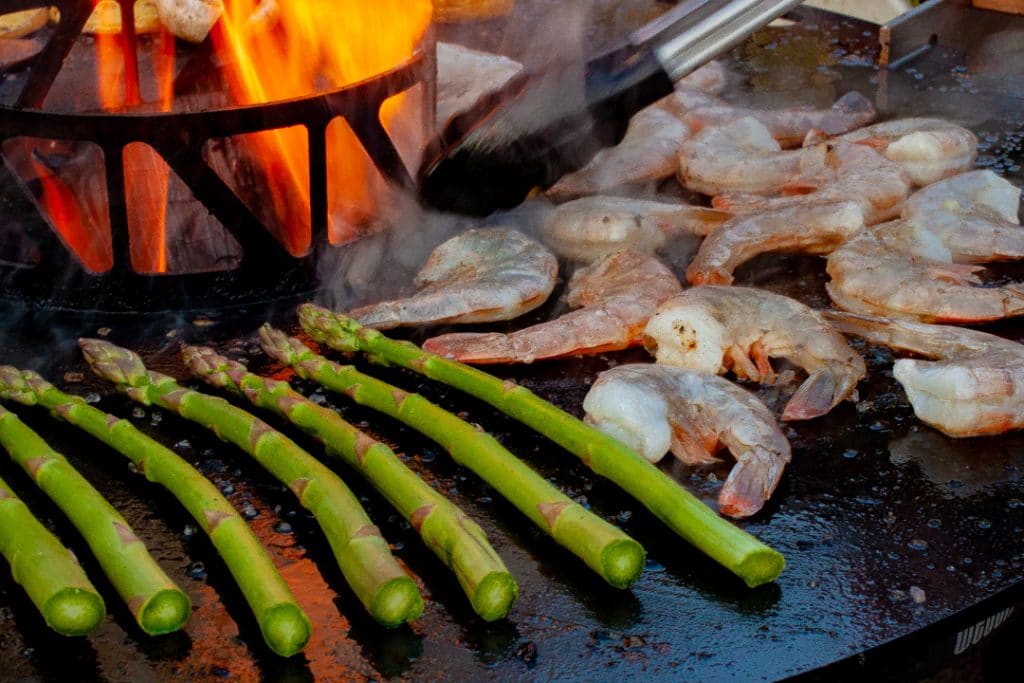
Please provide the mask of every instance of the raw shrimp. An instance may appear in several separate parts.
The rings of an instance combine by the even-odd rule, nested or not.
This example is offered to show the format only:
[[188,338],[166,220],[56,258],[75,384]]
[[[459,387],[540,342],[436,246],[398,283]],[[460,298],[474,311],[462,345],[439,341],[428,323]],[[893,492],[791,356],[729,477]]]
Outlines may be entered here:
[[782,148],[799,147],[811,131],[820,131],[829,135],[838,135],[867,124],[875,118],[876,112],[870,101],[858,92],[850,92],[841,97],[829,109],[816,109],[804,106],[777,110],[759,110],[737,107],[725,104],[703,106],[691,111],[683,117],[694,133],[706,127],[721,124],[743,116],[753,117],[765,126]]
[[556,207],[546,219],[543,231],[544,242],[559,256],[585,262],[591,262],[607,254],[629,248],[652,253],[662,247],[669,238],[682,233],[705,235],[715,230],[731,217],[729,213],[709,208],[680,204],[615,197],[593,196],[571,201]]
[[760,194],[780,191],[800,170],[801,158],[807,154],[806,150],[783,151],[768,129],[754,117],[746,116],[719,125],[705,128],[684,142],[680,150],[678,178],[681,184],[691,190],[712,195],[730,192],[754,193]]
[[676,90],[696,91],[716,95],[725,90],[728,79],[728,71],[723,63],[716,59],[706,63],[678,81],[676,85]]
[[741,216],[728,221],[704,239],[696,256],[687,269],[685,278],[692,284],[732,284],[733,271],[741,264],[759,254],[774,251],[795,251],[812,254],[827,254],[864,227],[864,216],[860,203],[848,202],[819,204],[815,203],[772,210],[748,216]]
[[745,214],[798,205],[811,201],[816,202],[860,201],[864,209],[866,224],[871,225],[896,217],[911,188],[909,180],[901,168],[870,148],[840,141],[833,141],[802,150],[799,173],[791,178],[780,190],[786,196],[768,197],[739,193],[721,195],[714,198],[712,206],[739,214]]
[[547,195],[556,201],[600,193],[620,186],[661,180],[677,173],[679,149],[692,132],[681,116],[694,107],[706,105],[717,100],[699,91],[678,90],[672,94],[645,108],[633,116],[623,138],[617,145],[601,150],[582,168],[564,176],[547,190]]
[[993,435],[1024,427],[1024,345],[981,331],[949,326],[935,325],[830,311],[825,314],[839,330],[894,349],[910,352],[933,360],[897,359],[892,373],[905,390],[916,414],[922,421],[952,437]]
[[503,228],[485,228],[468,231],[445,242],[435,248],[414,281],[421,290],[411,297],[359,307],[348,314],[362,324],[380,329],[427,324],[485,322],[512,319],[535,308],[544,302],[553,290],[557,276],[557,258],[538,242],[517,231]]
[[652,462],[660,460],[669,450],[687,464],[715,463],[715,452],[723,445],[737,460],[718,497],[720,512],[731,517],[747,517],[757,512],[774,491],[791,456],[790,446],[770,411],[752,394],[722,378],[681,368],[647,364],[626,364],[601,373],[584,400],[585,420],[602,431],[620,440]]
[[909,198],[903,213],[907,220],[894,221],[867,229],[835,250],[829,257],[827,270],[833,280],[826,287],[835,304],[849,311],[934,322],[982,322],[1024,314],[1024,287],[1014,284],[998,287],[979,287],[981,267],[969,264],[1024,258],[1024,230],[1016,222],[1020,190],[989,171],[977,171],[935,183]]
[[823,415],[855,392],[857,382],[867,373],[863,360],[818,312],[793,299],[759,289],[709,285],[689,289],[665,301],[650,319],[644,332],[644,344],[660,363],[679,366],[710,373],[723,373],[731,369],[737,376],[759,382],[775,380],[769,357],[784,358],[803,368],[809,376],[793,395],[784,410],[782,418],[788,420],[807,419]]
[[567,298],[569,305],[579,309],[552,320],[509,333],[456,333],[443,335],[427,340],[423,346],[427,350],[468,363],[529,363],[535,360],[573,355],[591,354],[622,349],[642,343],[644,326],[658,304],[682,289],[671,270],[651,255],[634,251],[622,251],[605,257],[593,265],[576,271],[569,283]]
[[944,120],[931,118],[907,118],[878,123],[843,135],[840,139],[878,148],[884,156],[902,167],[916,186],[923,186],[971,169],[977,156],[977,138],[970,130]]

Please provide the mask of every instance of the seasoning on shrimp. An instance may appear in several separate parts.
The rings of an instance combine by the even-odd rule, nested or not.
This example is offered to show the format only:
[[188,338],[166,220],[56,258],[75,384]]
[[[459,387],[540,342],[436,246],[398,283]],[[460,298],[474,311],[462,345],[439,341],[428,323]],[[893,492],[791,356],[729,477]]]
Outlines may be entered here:
[[652,462],[658,462],[669,450],[686,464],[703,464],[716,462],[715,452],[724,445],[737,461],[721,490],[718,499],[720,512],[731,517],[747,517],[759,511],[774,491],[791,456],[790,446],[771,413],[754,395],[721,377],[676,367],[648,364],[625,364],[601,373],[584,400],[585,420],[602,431],[618,439]]

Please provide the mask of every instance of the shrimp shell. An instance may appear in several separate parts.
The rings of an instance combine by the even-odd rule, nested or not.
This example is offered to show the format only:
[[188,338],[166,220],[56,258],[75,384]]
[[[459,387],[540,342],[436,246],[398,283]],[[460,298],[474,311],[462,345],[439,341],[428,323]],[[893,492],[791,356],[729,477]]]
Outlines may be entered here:
[[791,456],[790,446],[771,413],[754,395],[722,378],[681,368],[647,364],[626,364],[601,373],[584,400],[585,420],[602,431],[622,441],[652,462],[658,462],[670,449],[683,463],[694,464],[715,462],[714,454],[721,445],[727,448],[737,460],[718,497],[720,512],[731,517],[747,517],[759,511],[774,491]]
[[973,167],[977,154],[977,138],[970,130],[941,119],[927,118],[906,118],[878,123],[843,135],[842,140],[878,148],[885,157],[902,166],[915,186],[924,186],[969,170]]
[[708,285],[686,290],[662,303],[649,321],[644,333],[644,344],[660,363],[720,374],[731,370],[739,377],[761,382],[775,380],[769,357],[785,358],[807,371],[808,377],[792,396],[782,415],[785,420],[808,419],[823,415],[855,392],[857,383],[867,374],[864,361],[818,312],[793,299],[759,289]]
[[634,251],[623,251],[605,257],[593,265],[576,271],[569,284],[568,304],[579,309],[552,320],[509,333],[452,333],[428,339],[423,345],[426,350],[469,363],[530,363],[535,360],[574,355],[591,354],[622,349],[642,343],[644,326],[657,305],[681,289],[679,282],[667,267],[651,255]]
[[420,291],[409,297],[365,306],[350,311],[349,315],[364,325],[380,329],[428,324],[487,322],[512,319],[541,305],[553,290],[557,277],[557,258],[539,243],[518,231],[501,228],[485,228],[466,231],[436,247],[414,280]]

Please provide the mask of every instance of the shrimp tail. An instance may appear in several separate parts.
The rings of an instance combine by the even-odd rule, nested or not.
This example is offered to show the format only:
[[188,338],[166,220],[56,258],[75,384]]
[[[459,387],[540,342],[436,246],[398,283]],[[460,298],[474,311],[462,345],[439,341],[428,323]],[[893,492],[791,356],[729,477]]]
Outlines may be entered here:
[[427,339],[423,344],[424,350],[462,362],[478,364],[488,364],[522,362],[527,363],[534,359],[525,357],[514,346],[509,335],[498,333],[450,333]]
[[718,497],[719,511],[728,517],[739,518],[748,517],[758,512],[777,486],[789,457],[785,454],[756,447],[738,456],[737,463],[731,471]]
[[781,419],[790,421],[810,419],[824,415],[845,398],[852,394],[859,378],[854,375],[824,370],[812,373],[793,395],[784,410]]

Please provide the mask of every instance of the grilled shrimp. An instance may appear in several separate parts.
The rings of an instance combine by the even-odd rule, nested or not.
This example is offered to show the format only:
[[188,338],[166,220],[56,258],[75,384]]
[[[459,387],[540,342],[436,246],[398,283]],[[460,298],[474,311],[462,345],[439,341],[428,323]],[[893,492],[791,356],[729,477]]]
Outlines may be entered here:
[[916,415],[924,422],[950,436],[961,437],[992,435],[1024,427],[1024,345],[977,330],[828,311],[826,315],[839,330],[894,349],[913,353],[932,360],[897,359],[892,372],[906,392]]
[[971,169],[977,154],[977,138],[970,130],[944,120],[929,118],[910,118],[881,122],[843,135],[840,139],[877,148],[886,158],[902,166],[915,186],[923,186]]
[[863,360],[818,312],[793,299],[759,289],[708,285],[690,289],[674,296],[659,306],[644,330],[644,344],[660,363],[679,366],[710,373],[722,373],[731,370],[739,377],[763,383],[775,380],[769,357],[784,358],[803,368],[809,376],[793,395],[784,410],[782,418],[788,420],[807,419],[823,415],[855,392],[857,382],[867,373]]
[[672,271],[650,254],[634,251],[623,251],[608,255],[592,265],[576,271],[570,281],[567,298],[569,305],[579,309],[552,320],[509,333],[452,333],[428,339],[423,346],[427,350],[468,363],[529,363],[535,360],[624,349],[642,343],[644,326],[658,304],[682,289]]
[[783,151],[767,127],[751,116],[745,116],[716,126],[706,127],[684,142],[680,150],[678,178],[683,186],[694,191],[714,195],[729,192],[736,192],[760,194],[780,191],[800,170],[801,158],[807,154],[806,150]]
[[722,378],[681,368],[647,364],[625,364],[604,372],[597,379],[584,400],[585,420],[602,431],[620,440],[652,462],[660,460],[669,450],[687,464],[715,463],[715,452],[722,446],[728,448],[737,461],[719,494],[719,510],[730,517],[747,517],[757,512],[774,491],[791,456],[790,446],[769,410],[752,394]]
[[1024,230],[1016,222],[1020,190],[989,171],[977,171],[938,182],[912,195],[902,213],[908,220],[893,221],[865,230],[830,254],[827,269],[832,279],[826,286],[835,304],[849,311],[933,322],[982,322],[1024,314],[1024,287],[1014,284],[998,287],[977,287],[981,282],[977,274],[984,269],[972,264],[1024,258]]
[[696,256],[687,269],[685,278],[692,284],[732,284],[733,271],[740,265],[758,254],[775,251],[796,251],[811,254],[827,254],[864,227],[864,216],[860,203],[844,202],[793,206],[735,218],[728,221],[704,239]]
[[559,256],[585,262],[591,262],[607,254],[629,248],[642,251],[653,252],[661,248],[671,236],[684,233],[704,236],[722,225],[730,216],[727,212],[697,206],[615,197],[593,196],[570,201],[555,208],[546,219],[543,231],[545,243]]
[[553,290],[557,276],[557,258],[539,243],[518,231],[500,228],[485,228],[467,231],[436,247],[416,277],[415,284],[422,289],[415,294],[406,298],[369,305],[350,311],[349,315],[362,324],[380,329],[427,324],[487,322],[512,319],[535,308],[544,302]]
[[810,201],[817,202],[860,201],[864,208],[866,224],[871,225],[896,217],[911,188],[908,177],[900,167],[868,147],[841,141],[833,141],[802,150],[787,153],[799,156],[799,172],[790,177],[779,189],[785,196],[768,197],[739,192],[715,196],[712,206],[738,214],[756,213],[773,209],[800,205]]
[[719,125],[744,116],[753,117],[767,128],[774,139],[784,148],[799,147],[811,131],[820,131],[829,135],[838,135],[867,124],[875,118],[876,112],[870,101],[858,92],[850,92],[841,97],[829,109],[819,109],[803,106],[777,110],[758,110],[731,106],[723,103],[699,107],[686,114],[684,120],[694,133],[706,127]]

